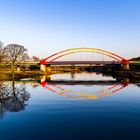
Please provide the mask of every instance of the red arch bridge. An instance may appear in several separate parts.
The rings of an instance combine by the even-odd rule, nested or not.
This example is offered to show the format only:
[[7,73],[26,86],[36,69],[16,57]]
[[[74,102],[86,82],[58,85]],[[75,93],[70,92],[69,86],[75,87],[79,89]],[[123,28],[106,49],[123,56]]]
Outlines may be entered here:
[[[40,61],[41,66],[41,70],[43,71],[47,71],[47,67],[51,65],[69,65],[86,64],[104,64],[102,65],[109,64],[121,64],[123,67],[123,69],[129,69],[129,61],[127,59],[120,56],[116,54],[115,53],[100,49],[96,48],[70,48],[72,49],[67,49],[53,54]],[[60,61],[59,58],[62,58],[71,54],[79,53],[80,52],[90,52],[100,54],[104,56],[106,56],[113,59],[113,61]]]

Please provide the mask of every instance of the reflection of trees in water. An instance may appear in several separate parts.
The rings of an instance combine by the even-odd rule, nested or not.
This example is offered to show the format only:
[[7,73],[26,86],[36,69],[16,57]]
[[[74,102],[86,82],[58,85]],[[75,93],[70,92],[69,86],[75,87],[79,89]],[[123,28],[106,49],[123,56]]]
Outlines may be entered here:
[[26,88],[25,85],[15,86],[15,82],[13,81],[12,80],[11,84],[6,84],[0,83],[0,112],[1,118],[3,117],[5,112],[7,111],[12,112],[18,112],[24,110],[26,105],[28,105],[25,103],[29,100],[30,96],[29,92],[25,90],[27,89]]
[[136,85],[138,86],[139,87],[140,87],[140,83]]

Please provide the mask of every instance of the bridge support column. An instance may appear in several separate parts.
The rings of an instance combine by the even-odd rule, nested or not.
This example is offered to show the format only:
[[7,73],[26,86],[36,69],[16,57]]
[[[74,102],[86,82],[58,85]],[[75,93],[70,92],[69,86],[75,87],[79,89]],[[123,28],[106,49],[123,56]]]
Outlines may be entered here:
[[130,70],[129,63],[128,64],[124,64],[122,67],[123,70]]
[[44,75],[40,77],[40,82],[43,83],[41,82],[46,82],[50,81],[50,76],[46,75]]
[[21,68],[19,67],[17,67],[17,72],[20,72],[21,70]]
[[128,78],[123,78],[123,82],[125,83],[129,83],[130,79]]
[[45,65],[41,64],[40,66],[40,70],[45,73],[50,74],[51,74],[51,70],[50,65]]

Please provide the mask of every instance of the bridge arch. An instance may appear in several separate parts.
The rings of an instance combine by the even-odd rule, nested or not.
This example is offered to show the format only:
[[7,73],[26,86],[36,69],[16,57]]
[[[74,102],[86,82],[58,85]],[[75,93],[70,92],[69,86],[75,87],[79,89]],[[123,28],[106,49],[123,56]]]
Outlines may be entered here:
[[49,63],[47,62],[52,62],[58,59],[59,58],[66,56],[70,54],[81,52],[91,52],[101,54],[109,57],[112,58],[117,61],[124,65],[127,65],[128,64],[128,60],[112,52],[107,51],[102,49],[94,48],[69,48],[71,49],[67,49],[53,54],[49,56],[44,59],[43,58],[40,62],[40,64],[44,64],[42,65]]

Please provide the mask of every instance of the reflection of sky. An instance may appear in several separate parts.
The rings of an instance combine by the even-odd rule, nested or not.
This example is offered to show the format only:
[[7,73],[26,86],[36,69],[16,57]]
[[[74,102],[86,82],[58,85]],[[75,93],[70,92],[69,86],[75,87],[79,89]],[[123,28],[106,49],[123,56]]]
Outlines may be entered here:
[[[98,99],[105,96],[108,96],[117,92],[119,92],[119,90],[117,89],[122,88],[123,90],[123,84],[119,83],[112,85],[106,85],[104,82],[104,85],[96,85],[96,83],[93,84],[95,85],[84,85],[84,82],[83,85],[66,85],[64,84],[58,85],[54,83],[55,84],[50,84],[46,82],[46,84],[44,87],[40,87],[42,86],[36,88],[36,92],[40,93],[40,91],[44,94],[37,94],[34,95],[35,99],[35,104],[36,102],[36,100],[41,99],[42,101],[41,102],[37,102],[40,104],[43,100],[45,103],[46,101],[45,95],[46,96],[48,101],[55,101],[64,100],[62,101],[69,100],[73,100],[71,99],[80,100],[78,99],[87,100],[93,100]],[[89,81],[101,81],[114,80],[114,81],[116,80],[110,77],[104,77],[100,74],[83,72],[84,73],[78,73],[74,74],[74,77],[71,73],[55,74],[51,75],[51,80],[54,81],[65,80],[68,82],[70,80],[78,81],[85,81],[86,83],[87,79]],[[46,94],[47,92],[47,95]]]
[[[31,98],[27,103],[28,105],[24,111],[15,113],[13,112],[7,113],[4,118],[0,122],[0,139],[5,140],[9,140],[13,139],[20,138],[20,140],[31,139],[38,139],[45,140],[49,138],[53,140],[57,139],[64,140],[71,140],[77,137],[82,140],[82,138],[87,139],[105,139],[106,137],[110,140],[116,138],[115,140],[118,140],[120,137],[124,139],[134,138],[133,135],[139,138],[140,114],[140,88],[132,84],[123,89],[113,94],[100,98],[97,100],[72,100],[64,96],[61,96],[48,90],[44,87],[38,86],[34,88],[30,85],[26,85],[26,90],[31,94]],[[97,91],[103,90],[108,88],[114,85],[96,85],[92,86],[78,85],[56,85],[67,90],[72,90],[74,95],[75,92],[93,94]],[[46,85],[53,88],[56,88],[52,85]],[[96,93],[97,96],[100,93]]]
[[96,81],[101,80],[116,80],[111,77],[103,76],[100,74],[97,75],[97,74],[93,72],[94,73],[88,73],[84,72],[82,73],[73,73],[75,74],[69,73],[57,74],[51,75],[51,80],[72,80],[76,81],[79,80],[88,81],[92,80]]
[[[111,93],[113,90],[117,90],[119,88],[124,86],[122,84],[118,84],[116,87],[111,90],[108,89],[116,85],[93,85],[84,86],[86,85],[56,85],[65,90],[62,91],[60,90],[55,87],[55,86],[48,84],[47,86],[52,89],[57,91],[58,92],[53,92],[45,88],[40,86],[35,88],[32,88],[32,86],[28,86],[27,89],[31,94],[31,97],[29,101],[28,102],[29,106],[43,105],[53,105],[64,104],[67,102],[72,104],[80,101],[81,99],[81,103],[84,102],[91,102],[85,100],[89,100],[87,96],[88,96],[92,95],[98,97],[94,99],[89,99],[93,102],[97,101],[96,100],[96,99],[104,104],[106,102],[110,102],[112,105],[114,101],[114,103],[117,104],[117,102],[124,102],[124,105],[130,104],[136,104],[139,102],[140,98],[140,93],[139,95],[140,89],[140,88],[132,84],[131,84],[126,87],[122,88],[122,90],[118,90],[117,92]],[[61,92],[64,92],[64,94],[61,94]],[[84,94],[84,98],[83,96]]]

